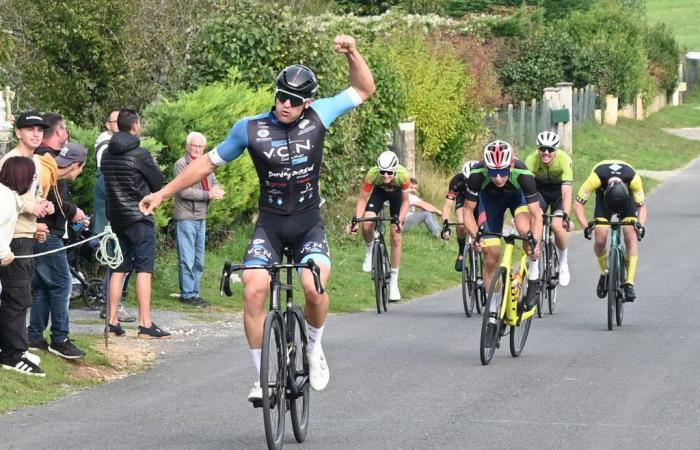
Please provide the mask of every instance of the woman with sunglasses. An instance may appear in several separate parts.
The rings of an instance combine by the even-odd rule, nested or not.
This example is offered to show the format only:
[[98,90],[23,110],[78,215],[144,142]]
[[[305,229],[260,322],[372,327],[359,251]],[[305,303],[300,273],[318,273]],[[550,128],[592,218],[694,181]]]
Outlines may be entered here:
[[[245,255],[245,264],[252,265],[280,262],[284,245],[292,248],[294,263],[302,263],[311,258],[321,267],[321,283],[326,286],[329,278],[331,263],[319,206],[320,201],[319,182],[323,153],[325,132],[338,117],[357,107],[374,94],[375,84],[370,70],[351,36],[339,35],[334,40],[335,51],[346,57],[349,69],[350,87],[333,97],[314,100],[319,86],[313,70],[301,65],[292,65],[282,70],[277,77],[274,106],[271,110],[255,116],[243,118],[234,125],[226,140],[202,157],[197,159],[161,190],[145,197],[139,205],[143,213],[150,214],[165,199],[200,181],[218,167],[236,159],[247,149],[260,180],[259,215],[255,230]],[[318,294],[310,270],[302,269],[299,274],[306,299],[304,312],[308,328],[308,353],[310,369],[310,385],[315,390],[324,390],[329,380],[329,369],[320,343],[329,306],[328,293]],[[263,398],[259,380],[262,340],[270,278],[266,271],[250,270],[244,273],[244,325],[252,357],[258,376],[248,396],[249,401],[254,402]]]
[[[365,178],[364,185],[356,206],[355,217],[366,219],[376,217],[383,208],[385,202],[389,202],[390,216],[398,216],[399,223],[390,228],[391,250],[390,260],[391,268],[389,290],[389,300],[393,302],[400,300],[401,296],[398,286],[398,277],[400,264],[402,244],[401,232],[410,204],[409,200],[410,176],[406,168],[399,164],[397,155],[392,151],[387,150],[377,158],[376,165],[369,170]],[[371,272],[374,230],[374,222],[363,222],[363,236],[367,250],[363,265],[363,272]],[[348,232],[353,234],[357,231],[359,224],[348,225]]]
[[525,161],[527,167],[535,176],[537,190],[540,195],[540,206],[545,214],[549,208],[552,214],[563,214],[563,217],[552,218],[551,227],[554,234],[560,267],[559,276],[559,285],[568,286],[570,279],[570,274],[568,266],[568,254],[569,232],[573,230],[574,224],[568,219],[572,207],[573,191],[572,185],[573,181],[572,159],[566,152],[557,150],[560,143],[560,139],[556,132],[544,131],[537,136],[537,144],[538,150],[528,155]]
[[[528,287],[525,306],[530,309],[535,305],[539,294],[539,269],[537,261],[540,255],[540,242],[543,228],[542,215],[534,176],[527,168],[524,163],[516,158],[512,146],[505,141],[497,140],[486,145],[484,149],[484,160],[472,168],[467,184],[464,218],[468,233],[475,241],[475,251],[484,251],[484,278],[485,286],[491,286],[491,281],[500,261],[500,238],[489,236],[490,233],[502,233],[505,210],[510,210],[518,234],[524,238],[530,233],[536,241],[535,248],[525,247],[531,257],[528,267]],[[478,225],[473,216],[478,200]],[[478,236],[479,226],[483,227],[482,235]]]

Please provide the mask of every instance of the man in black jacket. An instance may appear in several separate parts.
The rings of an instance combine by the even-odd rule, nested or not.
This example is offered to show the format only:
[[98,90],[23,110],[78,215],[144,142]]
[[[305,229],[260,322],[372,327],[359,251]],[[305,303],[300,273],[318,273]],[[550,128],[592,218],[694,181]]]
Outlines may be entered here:
[[107,218],[112,228],[117,235],[124,259],[123,263],[113,271],[110,282],[109,295],[109,333],[118,336],[124,336],[125,332],[119,323],[117,315],[118,301],[121,296],[121,288],[126,274],[132,271],[136,271],[136,295],[139,312],[138,337],[150,339],[167,338],[171,334],[152,323],[150,315],[151,291],[151,280],[154,267],[156,238],[153,215],[142,215],[138,205],[141,198],[163,187],[164,177],[149,151],[140,146],[141,123],[137,112],[129,109],[121,109],[117,118],[118,132],[113,135],[107,148],[102,157],[101,168],[105,182],[107,205]]
[[[79,359],[86,354],[69,340],[69,305],[72,286],[72,279],[65,250],[36,257],[32,290],[33,298],[27,335],[29,349],[48,351],[66,359]],[[55,172],[51,177],[52,184],[46,198],[54,204],[54,213],[38,220],[37,228],[47,230],[46,240],[34,242],[34,253],[38,254],[64,248],[64,240],[67,236],[67,223],[86,220],[83,211],[71,202],[69,182],[74,180],[81,172],[87,157],[87,150],[78,144],[71,143],[67,148],[68,132],[63,117],[53,113],[47,113],[43,117],[49,128],[45,130],[42,143],[35,151],[35,155],[49,155],[55,159],[55,164],[50,158],[41,170]],[[51,345],[44,339],[43,334],[51,317]]]

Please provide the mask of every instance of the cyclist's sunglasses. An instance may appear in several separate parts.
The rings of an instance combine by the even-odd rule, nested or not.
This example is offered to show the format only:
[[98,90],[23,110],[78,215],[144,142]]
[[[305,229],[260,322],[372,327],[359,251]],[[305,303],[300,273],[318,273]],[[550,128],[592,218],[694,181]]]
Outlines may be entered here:
[[488,172],[488,173],[490,177],[495,177],[499,176],[503,178],[509,176],[510,172],[510,168],[494,169],[490,169],[489,167]]
[[545,153],[553,153],[557,150],[555,148],[549,147],[540,147],[539,150],[540,152]]
[[380,175],[394,176],[395,175],[395,171],[387,170],[381,170],[379,171]]
[[307,99],[292,93],[278,89],[277,88],[276,95],[276,99],[283,103],[289,100],[291,107],[298,107],[304,104]]

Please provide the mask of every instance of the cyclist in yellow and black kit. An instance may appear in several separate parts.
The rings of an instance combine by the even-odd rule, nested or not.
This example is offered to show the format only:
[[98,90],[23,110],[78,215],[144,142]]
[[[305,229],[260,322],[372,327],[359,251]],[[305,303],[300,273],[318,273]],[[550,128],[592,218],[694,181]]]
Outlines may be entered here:
[[537,190],[540,195],[540,205],[545,214],[549,208],[552,214],[563,214],[563,217],[552,218],[551,227],[555,240],[560,267],[559,274],[559,285],[568,286],[570,279],[570,274],[568,266],[568,247],[569,237],[568,232],[572,231],[573,223],[567,219],[571,210],[573,194],[573,173],[571,157],[564,151],[558,150],[560,138],[554,131],[543,131],[537,137],[537,144],[538,150],[530,154],[525,160],[525,164],[535,177]]
[[[575,207],[576,216],[581,224],[589,224],[585,214],[584,206],[591,194],[595,192],[595,200],[594,219],[609,221],[613,214],[617,214],[620,220],[627,222],[635,222],[637,228],[643,229],[647,216],[643,186],[641,178],[628,163],[618,160],[607,160],[599,163],[595,166],[579,190],[576,198]],[[632,302],[636,297],[633,285],[638,261],[638,250],[637,231],[631,227],[623,227],[624,240],[627,254],[625,260],[627,270],[625,284],[623,285],[625,301]],[[597,288],[597,297],[604,298],[607,294],[607,255],[606,246],[609,233],[609,226],[597,225],[594,230],[594,252],[597,258],[601,272]]]

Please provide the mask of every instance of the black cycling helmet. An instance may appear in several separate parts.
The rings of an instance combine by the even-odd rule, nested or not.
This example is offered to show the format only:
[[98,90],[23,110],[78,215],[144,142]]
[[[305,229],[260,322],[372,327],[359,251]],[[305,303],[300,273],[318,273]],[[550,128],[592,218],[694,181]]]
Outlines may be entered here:
[[627,186],[620,180],[615,180],[610,182],[604,192],[604,198],[606,209],[611,213],[616,213],[618,214],[624,212],[629,203],[629,192]]
[[277,77],[276,84],[277,89],[306,98],[313,98],[317,92],[318,86],[317,78],[312,70],[305,66],[301,65],[291,65],[282,70]]

